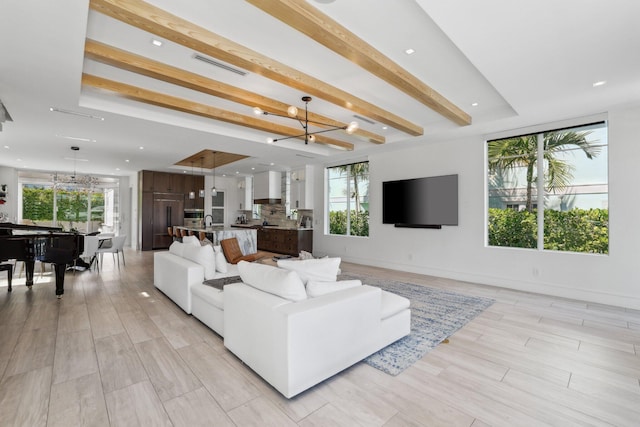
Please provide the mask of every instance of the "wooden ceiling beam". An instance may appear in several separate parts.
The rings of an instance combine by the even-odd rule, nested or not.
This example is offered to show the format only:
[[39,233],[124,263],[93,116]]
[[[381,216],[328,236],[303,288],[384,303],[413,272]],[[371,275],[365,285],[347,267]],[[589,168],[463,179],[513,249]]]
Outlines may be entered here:
[[[100,77],[83,73],[82,78],[82,85],[116,93],[123,97],[148,104],[196,115],[203,117],[280,135],[293,136],[300,136],[301,130],[258,119],[253,116],[246,116],[218,108],[149,90]],[[346,150],[353,150],[353,144],[316,134],[315,143],[334,146]]]
[[301,91],[308,95],[312,95],[359,114],[368,117],[414,136],[423,135],[422,127],[331,85],[263,55],[163,10],[140,0],[90,0],[90,8],[100,13],[200,52]]
[[460,125],[471,125],[471,117],[465,112],[436,91],[340,24],[314,7],[309,2],[302,0],[246,0],[251,4],[269,14],[368,71],[447,118]]
[[[224,99],[251,107],[259,107],[265,111],[272,112],[287,116],[288,104],[221,82],[165,64],[92,40],[88,38],[85,43],[85,58],[89,59],[152,78]],[[380,144],[385,143],[385,137],[359,128],[354,134],[369,142]],[[309,120],[326,124],[336,127],[345,127],[347,124],[309,111]]]

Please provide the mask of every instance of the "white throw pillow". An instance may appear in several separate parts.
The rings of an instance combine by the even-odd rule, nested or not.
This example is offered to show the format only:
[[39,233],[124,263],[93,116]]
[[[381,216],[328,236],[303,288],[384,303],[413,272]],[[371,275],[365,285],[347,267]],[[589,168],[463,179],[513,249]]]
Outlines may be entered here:
[[171,244],[169,248],[169,252],[177,256],[182,257],[183,257],[184,249],[184,244],[180,242],[176,241]]
[[316,281],[331,282],[337,280],[337,275],[339,271],[339,266],[341,262],[341,258],[337,257],[332,258],[313,259],[303,260],[278,260],[277,263],[278,267],[289,270],[296,271],[305,285],[306,285],[309,280]]
[[331,293],[338,291],[355,287],[363,285],[360,280],[349,280],[330,282],[324,282],[312,281],[310,280],[306,286],[307,295],[312,298]]
[[273,294],[292,301],[300,301],[307,298],[307,294],[305,290],[304,285],[296,272],[277,268],[272,266],[241,261],[237,265],[242,281],[246,284],[262,291]]
[[200,243],[199,239],[195,236],[186,236],[182,238],[182,241],[184,244],[196,246],[201,246]]
[[216,269],[214,252],[210,245],[202,246],[185,245],[184,250],[184,258],[185,258],[203,266],[204,270],[204,278],[207,280],[214,278]]
[[214,251],[216,270],[217,271],[221,273],[227,273],[228,271],[228,264],[224,255],[224,253],[220,252],[216,252]]

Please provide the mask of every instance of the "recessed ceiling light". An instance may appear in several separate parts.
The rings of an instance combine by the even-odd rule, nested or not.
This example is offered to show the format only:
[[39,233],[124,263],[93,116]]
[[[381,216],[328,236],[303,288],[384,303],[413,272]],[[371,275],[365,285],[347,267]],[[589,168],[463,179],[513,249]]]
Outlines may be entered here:
[[120,168],[116,168],[116,171],[120,171]]
[[129,159],[125,159],[125,162],[129,163],[131,161]]
[[270,166],[273,166],[275,164],[272,162],[271,161]]
[[474,102],[470,105],[474,107],[475,107],[479,105],[478,102]]
[[152,43],[154,46],[161,47],[163,44],[164,43],[160,40],[156,39],[152,39]]
[[603,80],[602,81],[598,81],[593,83],[593,87],[597,87],[605,85],[607,82]]
[[5,150],[6,149],[10,149],[10,146],[6,145],[4,145]]
[[145,147],[141,146],[140,145],[139,150],[144,150],[144,148]]
[[252,167],[251,170],[255,170],[255,167]]
[[415,50],[411,48],[409,48],[405,50],[405,52],[407,55],[411,55],[411,54],[415,53]]
[[387,126],[383,126],[382,128],[383,130],[387,130],[389,128]]
[[97,142],[97,140],[89,138],[82,137],[78,137],[61,135],[55,135],[58,137],[73,140],[77,141],[90,142]]
[[95,119],[99,120],[104,121],[104,118],[102,117],[89,114],[70,110],[63,109],[55,107],[50,107],[50,111],[53,112],[57,112],[67,114],[74,115],[87,118]]

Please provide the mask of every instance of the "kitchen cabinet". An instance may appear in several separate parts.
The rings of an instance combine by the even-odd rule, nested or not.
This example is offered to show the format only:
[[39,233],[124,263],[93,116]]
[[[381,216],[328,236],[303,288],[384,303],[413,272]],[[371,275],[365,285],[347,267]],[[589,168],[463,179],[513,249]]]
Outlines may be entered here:
[[294,256],[298,256],[301,251],[312,252],[313,240],[313,230],[309,229],[285,229],[264,227],[257,230],[257,240],[258,250],[261,250]]
[[168,234],[168,227],[176,224],[182,218],[184,210],[183,194],[154,193],[153,204],[152,232],[153,238],[152,249],[161,249],[168,248],[174,239]]
[[[200,176],[194,177],[188,176],[194,183],[186,183],[185,174],[177,174],[144,170],[138,173],[138,182],[140,190],[138,216],[138,240],[141,250],[166,249],[173,241],[167,230],[167,226],[184,225],[184,208],[202,209],[204,205],[204,198],[199,197],[198,190],[204,186],[204,177]],[[194,187],[197,195],[194,200],[189,199],[188,192]],[[189,185],[189,190],[185,193],[185,185]]]
[[307,205],[305,201],[306,192],[305,185],[305,181],[295,181],[291,180],[291,209],[307,209]]
[[290,205],[291,209],[313,209],[313,185],[312,180],[313,172],[311,168],[308,166],[303,169],[292,171],[291,176],[291,189],[290,193],[291,197]]
[[153,192],[174,193],[182,193],[184,184],[184,178],[182,174],[176,174],[161,172],[153,172]]

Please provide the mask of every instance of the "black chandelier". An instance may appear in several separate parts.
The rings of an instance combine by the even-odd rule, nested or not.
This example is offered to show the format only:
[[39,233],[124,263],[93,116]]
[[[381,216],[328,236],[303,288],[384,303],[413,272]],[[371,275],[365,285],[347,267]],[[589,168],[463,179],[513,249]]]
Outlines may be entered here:
[[[304,130],[303,134],[297,135],[274,139],[275,138],[268,138],[267,143],[273,143],[279,141],[295,138],[303,137],[306,145],[309,141],[314,142],[316,134],[339,130],[344,130],[349,134],[354,133],[358,128],[358,123],[354,121],[345,126],[337,126],[308,119],[308,104],[313,98],[309,96],[304,96],[300,99],[305,103],[305,110],[304,119],[298,117],[298,108],[294,106],[289,106],[287,110],[288,115],[283,115],[265,111],[258,107],[254,107],[253,110],[256,115],[269,115],[298,120]],[[328,128],[323,130],[313,132],[309,132],[309,123],[322,126]]]

